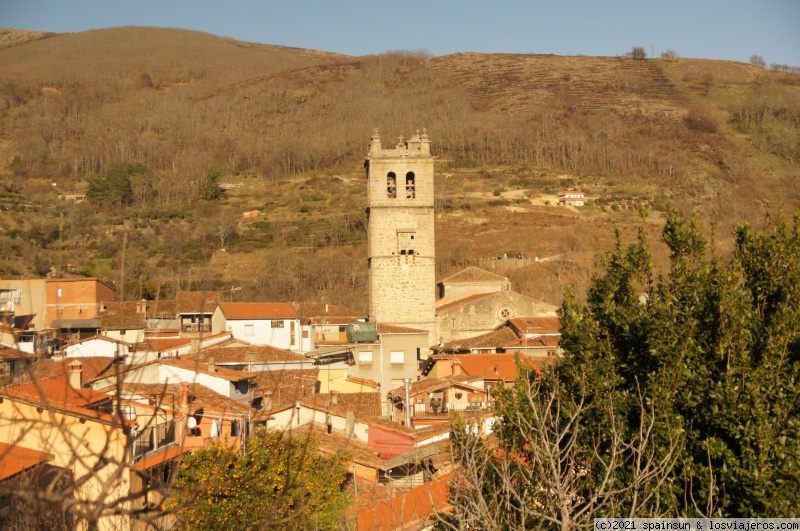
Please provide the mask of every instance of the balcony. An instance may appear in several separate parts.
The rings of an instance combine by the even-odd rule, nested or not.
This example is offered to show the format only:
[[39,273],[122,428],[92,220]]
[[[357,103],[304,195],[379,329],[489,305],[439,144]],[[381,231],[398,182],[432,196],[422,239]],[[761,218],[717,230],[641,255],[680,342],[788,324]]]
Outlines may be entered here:
[[466,416],[478,414],[482,411],[489,409],[490,405],[486,402],[457,402],[453,403],[445,403],[438,407],[434,405],[419,403],[413,404],[412,416],[418,419],[445,419],[454,417],[456,413],[461,416]]

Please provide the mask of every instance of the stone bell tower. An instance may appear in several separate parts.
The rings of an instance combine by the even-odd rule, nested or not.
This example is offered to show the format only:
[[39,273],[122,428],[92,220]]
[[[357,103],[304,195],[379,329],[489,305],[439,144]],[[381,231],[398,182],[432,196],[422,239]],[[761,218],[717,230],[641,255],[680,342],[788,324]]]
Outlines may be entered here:
[[434,192],[434,159],[431,154],[429,140],[425,130],[404,141],[402,137],[395,147],[383,148],[377,128],[372,135],[366,163],[368,186],[368,257],[369,279],[369,318],[377,323],[405,326],[429,331],[429,346],[436,342],[435,291]]

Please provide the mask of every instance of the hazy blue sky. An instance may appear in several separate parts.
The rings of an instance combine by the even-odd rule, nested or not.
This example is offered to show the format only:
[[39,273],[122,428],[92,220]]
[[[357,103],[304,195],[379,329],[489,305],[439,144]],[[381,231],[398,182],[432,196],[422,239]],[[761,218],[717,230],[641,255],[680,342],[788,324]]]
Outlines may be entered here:
[[427,50],[435,56],[465,51],[486,52],[616,55],[624,54],[636,45],[644,47],[650,57],[672,48],[679,56],[747,61],[752,54],[761,54],[767,62],[800,66],[800,0],[544,0],[433,0],[427,1],[285,0],[0,0],[0,27],[65,32],[127,25],[173,27],[198,30],[245,41],[310,48],[353,55],[377,54],[390,50]]

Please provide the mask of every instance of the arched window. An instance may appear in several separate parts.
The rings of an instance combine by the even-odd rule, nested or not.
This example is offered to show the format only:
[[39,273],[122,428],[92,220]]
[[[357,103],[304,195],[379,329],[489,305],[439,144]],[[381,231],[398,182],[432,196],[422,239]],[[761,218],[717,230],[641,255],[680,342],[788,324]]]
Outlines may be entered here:
[[406,198],[415,198],[415,174],[412,172],[408,172],[406,175]]
[[393,172],[389,172],[387,175],[387,198],[396,198],[396,174]]

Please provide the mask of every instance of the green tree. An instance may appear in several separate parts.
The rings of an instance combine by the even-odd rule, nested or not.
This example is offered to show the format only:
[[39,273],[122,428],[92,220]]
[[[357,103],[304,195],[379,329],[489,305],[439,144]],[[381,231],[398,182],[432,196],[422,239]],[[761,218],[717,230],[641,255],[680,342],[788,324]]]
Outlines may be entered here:
[[90,181],[87,193],[87,199],[97,207],[107,207],[115,205],[128,206],[133,200],[134,196],[131,185],[131,178],[136,175],[146,175],[151,172],[144,164],[111,164],[106,173],[95,177]]
[[346,456],[324,457],[317,452],[313,439],[284,439],[278,431],[258,430],[248,439],[247,448],[243,454],[223,442],[200,450],[183,460],[175,487],[175,494],[168,505],[177,510],[178,529],[195,530],[305,529],[309,526],[316,529],[338,529],[340,514],[347,500],[341,486],[345,480]]
[[[465,469],[460,485],[473,486],[455,493],[455,523],[471,520],[473,527],[537,528],[541,526],[568,529],[591,524],[591,518],[602,516],[705,516],[712,517],[797,516],[800,487],[800,217],[791,225],[783,221],[771,222],[763,233],[744,225],[736,230],[736,249],[731,259],[723,260],[705,238],[696,219],[686,222],[671,213],[661,235],[671,254],[668,272],[656,273],[643,230],[633,244],[624,245],[618,235],[615,249],[601,256],[584,304],[568,292],[561,310],[563,361],[540,376],[525,371],[514,389],[498,392],[496,408],[500,421],[494,428],[501,452],[484,450],[467,431],[453,439]],[[489,520],[481,506],[499,513],[500,522]]]

